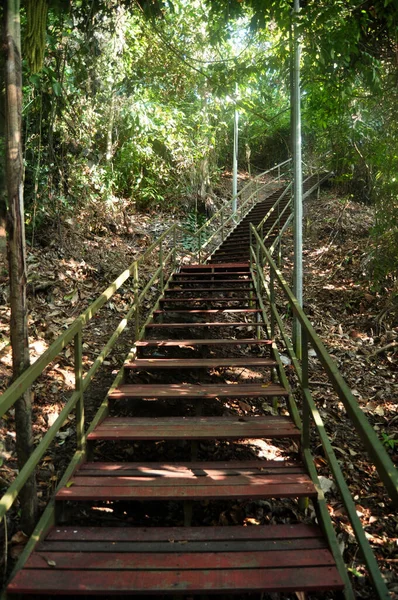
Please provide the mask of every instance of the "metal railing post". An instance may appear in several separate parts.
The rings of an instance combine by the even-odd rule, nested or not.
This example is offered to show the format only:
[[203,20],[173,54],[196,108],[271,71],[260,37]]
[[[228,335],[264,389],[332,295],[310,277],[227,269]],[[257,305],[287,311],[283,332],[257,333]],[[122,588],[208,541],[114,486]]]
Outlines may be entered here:
[[275,334],[275,317],[274,313],[275,303],[275,275],[272,267],[270,267],[270,310],[270,330],[271,338],[273,338]]
[[177,231],[176,226],[174,226],[173,233],[173,270],[177,269],[176,268],[177,262]]
[[[309,365],[308,356],[308,338],[307,331],[303,327],[301,334],[301,359],[302,377],[301,381],[302,393],[302,432],[301,441],[303,454],[310,449],[310,409],[308,401],[309,389],[309,376],[308,371]],[[299,506],[301,510],[307,510],[309,503],[309,497],[304,497],[299,499]]]
[[79,396],[76,406],[76,426],[77,448],[80,452],[85,450],[86,443],[84,427],[85,422],[84,409],[83,378],[82,355],[82,324],[74,337],[74,362],[75,384],[75,390]]
[[201,231],[199,231],[198,238],[198,263],[201,264],[201,250],[202,244],[201,239]]
[[163,243],[164,242],[160,241],[159,248],[159,265],[161,269],[159,279],[160,293],[163,294],[164,286],[164,282],[163,261]]
[[138,264],[136,261],[133,268],[133,285],[134,295],[135,317],[135,339],[137,340],[139,336],[140,325],[139,304],[139,281],[138,268]]
[[303,450],[309,449],[310,443],[310,412],[305,392],[309,389],[309,377],[308,370],[309,366],[308,351],[308,337],[307,332],[304,327],[302,331],[301,343],[302,361],[301,360],[302,372],[302,379],[301,383],[303,392],[303,400],[302,423],[302,444]]
[[[257,294],[260,295],[260,286],[261,280],[260,273],[260,269],[262,269],[260,262],[260,245],[257,238],[256,243],[256,270]],[[257,339],[261,339],[260,325],[259,327],[258,325],[256,329]],[[259,315],[257,312],[257,320]]]
[[221,231],[222,241],[223,243],[225,238],[224,225],[224,213],[225,212],[221,211]]

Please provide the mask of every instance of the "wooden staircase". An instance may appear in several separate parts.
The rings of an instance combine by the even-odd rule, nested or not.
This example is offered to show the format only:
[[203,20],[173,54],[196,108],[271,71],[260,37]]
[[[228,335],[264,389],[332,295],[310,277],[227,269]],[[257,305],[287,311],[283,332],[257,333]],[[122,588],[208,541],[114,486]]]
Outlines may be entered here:
[[[248,262],[240,262],[185,266],[172,278],[146,331],[146,338],[136,342],[136,356],[125,363],[125,382],[109,393],[109,413],[88,437],[91,459],[80,466],[56,496],[60,516],[69,507],[68,521],[60,520],[49,532],[8,586],[8,594],[82,596],[150,595],[158,598],[164,595],[221,594],[341,590],[343,584],[321,529],[316,525],[301,523],[246,526],[242,520],[235,525],[218,526],[195,524],[195,512],[198,507],[217,501],[262,501],[266,499],[309,498],[316,504],[317,491],[300,460],[238,458],[238,452],[229,460],[208,456],[202,446],[205,442],[226,441],[232,449],[235,440],[269,440],[300,444],[300,431],[287,414],[263,414],[262,404],[277,398],[282,402],[288,392],[270,376],[277,363],[270,357],[271,341],[265,338]],[[174,524],[158,526],[158,518],[149,518],[147,528],[118,520],[114,526],[82,519],[82,507],[94,507],[111,511],[121,501],[132,515],[138,502],[148,506],[155,500],[160,505],[172,501],[184,507]],[[144,456],[147,448],[148,460],[133,460],[138,447]],[[154,444],[162,444],[160,457],[153,455]],[[182,460],[168,457],[167,448],[182,456]],[[248,375],[243,382],[237,377],[238,368]],[[114,460],[127,447],[128,451],[123,460]],[[102,456],[111,443],[109,455]]]
[[[270,247],[278,235],[280,230],[286,222],[292,212],[289,209],[285,210],[290,200],[290,194],[286,192],[286,187],[280,187],[262,201],[258,202],[245,216],[231,232],[222,244],[216,250],[212,255],[209,262],[214,263],[229,261],[249,261],[250,233],[250,223],[257,227],[268,213],[270,213],[263,225],[264,232],[271,232],[266,241],[266,246]],[[306,178],[303,183],[303,199],[315,190],[319,186],[319,182],[326,181],[332,173],[324,172]],[[279,218],[279,226],[275,225]]]

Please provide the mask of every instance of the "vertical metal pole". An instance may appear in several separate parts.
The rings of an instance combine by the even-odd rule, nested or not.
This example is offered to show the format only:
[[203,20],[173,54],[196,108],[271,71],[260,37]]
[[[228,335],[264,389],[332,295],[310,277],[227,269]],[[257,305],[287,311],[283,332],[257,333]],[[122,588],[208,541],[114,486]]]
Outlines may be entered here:
[[160,272],[159,283],[160,289],[160,293],[163,294],[164,286],[164,282],[163,261],[163,245],[162,241],[160,241],[159,250],[159,265],[161,269]]
[[232,201],[232,212],[235,216],[237,209],[237,187],[238,165],[238,136],[239,114],[237,108],[235,108],[234,117],[234,132],[233,155],[233,178]]
[[177,269],[176,268],[177,262],[177,232],[176,225],[174,225],[173,234],[173,270]]
[[221,231],[222,241],[223,243],[225,238],[224,227],[224,211],[225,210],[221,209]]
[[[302,417],[302,450],[304,451],[309,449],[310,445],[310,411],[307,399],[307,395],[309,392],[309,375],[308,371],[309,367],[308,352],[308,340],[307,331],[303,328],[301,339],[301,350],[302,360],[301,364],[302,368],[302,383],[301,381],[302,389],[303,406]],[[306,496],[299,499],[299,506],[302,511],[308,508],[309,500]]]
[[134,294],[135,316],[135,340],[138,340],[139,336],[140,325],[139,304],[139,291],[138,268],[138,264],[139,263],[135,262],[133,272],[133,286]]
[[[259,297],[262,291],[260,288],[261,283],[260,272],[260,268],[262,271],[262,266],[260,266],[260,245],[258,240],[256,237],[256,280],[257,284],[256,286],[257,290],[257,294]],[[256,330],[257,338],[257,339],[261,339],[261,335],[260,326],[257,326]],[[258,319],[259,313],[255,313],[257,314],[257,321]]]
[[[293,92],[292,96],[293,104],[292,110],[293,116],[293,148],[294,170],[294,287],[293,291],[301,307],[303,303],[303,282],[302,253],[302,221],[303,217],[302,200],[301,127],[300,81],[300,55],[301,51],[300,46],[299,35],[297,29],[297,20],[300,9],[300,0],[294,0],[293,19],[293,43],[294,49],[293,72]],[[293,322],[293,341],[296,354],[300,359],[301,353],[301,324],[294,315]]]
[[84,416],[84,398],[83,393],[82,370],[82,329],[80,325],[79,330],[74,337],[74,360],[75,382],[75,389],[79,396],[76,406],[76,425],[77,449],[81,451],[85,451],[85,447]]

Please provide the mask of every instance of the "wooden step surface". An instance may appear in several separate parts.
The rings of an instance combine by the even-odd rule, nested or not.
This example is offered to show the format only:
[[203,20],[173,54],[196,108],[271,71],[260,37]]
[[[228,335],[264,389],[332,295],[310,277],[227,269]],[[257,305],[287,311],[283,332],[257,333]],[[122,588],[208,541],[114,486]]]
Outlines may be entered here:
[[214,267],[214,265],[210,265],[206,263],[202,264],[188,265],[180,267],[180,272],[198,271],[202,270],[206,272],[212,269],[218,270],[221,269],[227,269],[233,272],[233,271],[247,269],[249,272],[249,261],[242,261],[238,263],[236,262],[225,262]]
[[246,286],[253,285],[253,280],[246,278],[233,278],[229,279],[218,279],[214,280],[210,279],[202,280],[193,279],[186,281],[170,280],[169,285],[184,287],[183,286],[199,285],[202,286],[205,284],[206,286],[214,284],[220,286],[220,284],[224,285],[225,284],[230,284],[234,283]]
[[293,525],[204,527],[138,528],[86,527],[53,527],[45,541],[38,545],[26,564],[9,585],[7,591],[11,594],[26,593],[45,595],[60,594],[73,596],[148,595],[209,593],[280,592],[341,590],[343,586],[319,527],[297,524]]
[[163,466],[138,463],[130,463],[127,471],[117,463],[101,463],[98,468],[95,462],[89,464],[89,469],[78,469],[70,479],[67,485],[56,493],[56,500],[85,501],[98,501],[106,499],[110,501],[123,500],[192,500],[242,498],[266,498],[317,497],[317,490],[304,469],[269,466],[265,460],[262,467],[245,469],[243,460],[240,467],[212,468],[212,463],[202,463],[202,467],[194,467],[189,463],[168,463]]
[[108,398],[115,400],[127,398],[171,398],[194,399],[235,398],[253,397],[287,396],[288,392],[285,388],[275,383],[255,384],[191,384],[180,383],[182,384],[124,384],[113,390],[108,394]]
[[234,346],[245,345],[272,345],[272,340],[266,339],[247,338],[235,339],[231,338],[221,339],[215,338],[206,339],[200,338],[202,339],[186,339],[176,340],[172,339],[156,340],[140,340],[135,342],[135,346],[138,348],[161,347],[184,347],[207,346],[226,346],[230,345]]
[[277,439],[291,437],[296,439],[300,437],[300,432],[289,417],[269,416],[265,417],[166,417],[159,418],[155,417],[146,418],[134,417],[106,417],[88,436],[88,440],[160,440],[196,440],[229,439],[253,439],[270,438]]
[[179,323],[173,322],[161,323],[157,323],[152,322],[146,325],[145,329],[155,330],[158,329],[176,329],[199,328],[205,327],[214,328],[230,327],[234,328],[243,327],[252,327],[267,326],[267,323],[262,321],[240,322],[185,322]]
[[250,293],[252,291],[249,286],[242,287],[238,285],[234,287],[230,286],[220,287],[211,287],[191,288],[169,289],[165,290],[165,295],[175,294],[190,293],[190,294],[195,293],[200,289],[201,292],[236,292],[241,291]]
[[145,369],[143,370],[154,369],[213,369],[233,367],[274,367],[278,364],[272,359],[251,357],[243,358],[232,358],[198,359],[177,359],[159,358],[137,359],[124,364],[125,369],[134,370]]
[[223,277],[240,276],[250,277],[250,272],[246,270],[247,271],[219,272],[208,272],[198,273],[197,271],[189,272],[183,273],[185,272],[180,272],[176,273],[172,278],[176,280],[189,281],[190,278],[199,277],[204,278],[202,281],[206,281],[205,277],[206,278],[218,278],[222,279]]
[[[242,308],[230,309],[177,309],[167,308],[169,309],[157,310],[153,311],[153,315],[158,316],[166,316],[169,314],[174,314],[174,313],[186,315],[194,315],[196,314],[201,315],[201,314],[205,315],[232,314],[253,314],[260,313],[263,311],[260,309]],[[187,324],[189,325],[189,321]]]
[[158,301],[162,304],[167,303],[184,303],[205,302],[229,304],[232,302],[247,302],[250,298],[246,296],[247,297],[204,297],[170,298],[162,298]]

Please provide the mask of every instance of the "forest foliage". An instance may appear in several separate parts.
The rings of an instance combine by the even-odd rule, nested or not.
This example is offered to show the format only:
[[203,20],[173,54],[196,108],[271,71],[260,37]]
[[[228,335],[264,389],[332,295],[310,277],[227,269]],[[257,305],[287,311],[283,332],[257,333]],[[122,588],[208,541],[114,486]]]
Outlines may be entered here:
[[[45,227],[58,225],[67,219],[93,227],[106,220],[106,214],[124,210],[126,202],[137,209],[203,211],[221,172],[231,164],[233,114],[236,107],[240,113],[240,167],[255,172],[271,166],[290,156],[290,32],[293,6],[285,0],[192,0],[124,0],[25,0],[22,4],[24,107],[25,204],[29,241],[40,241]],[[329,153],[329,164],[341,189],[357,200],[376,205],[377,216],[369,249],[371,277],[380,284],[396,282],[398,234],[398,128],[397,121],[398,49],[397,45],[398,15],[394,0],[323,0],[317,3],[302,0],[298,24],[302,45],[302,96],[304,161]]]

